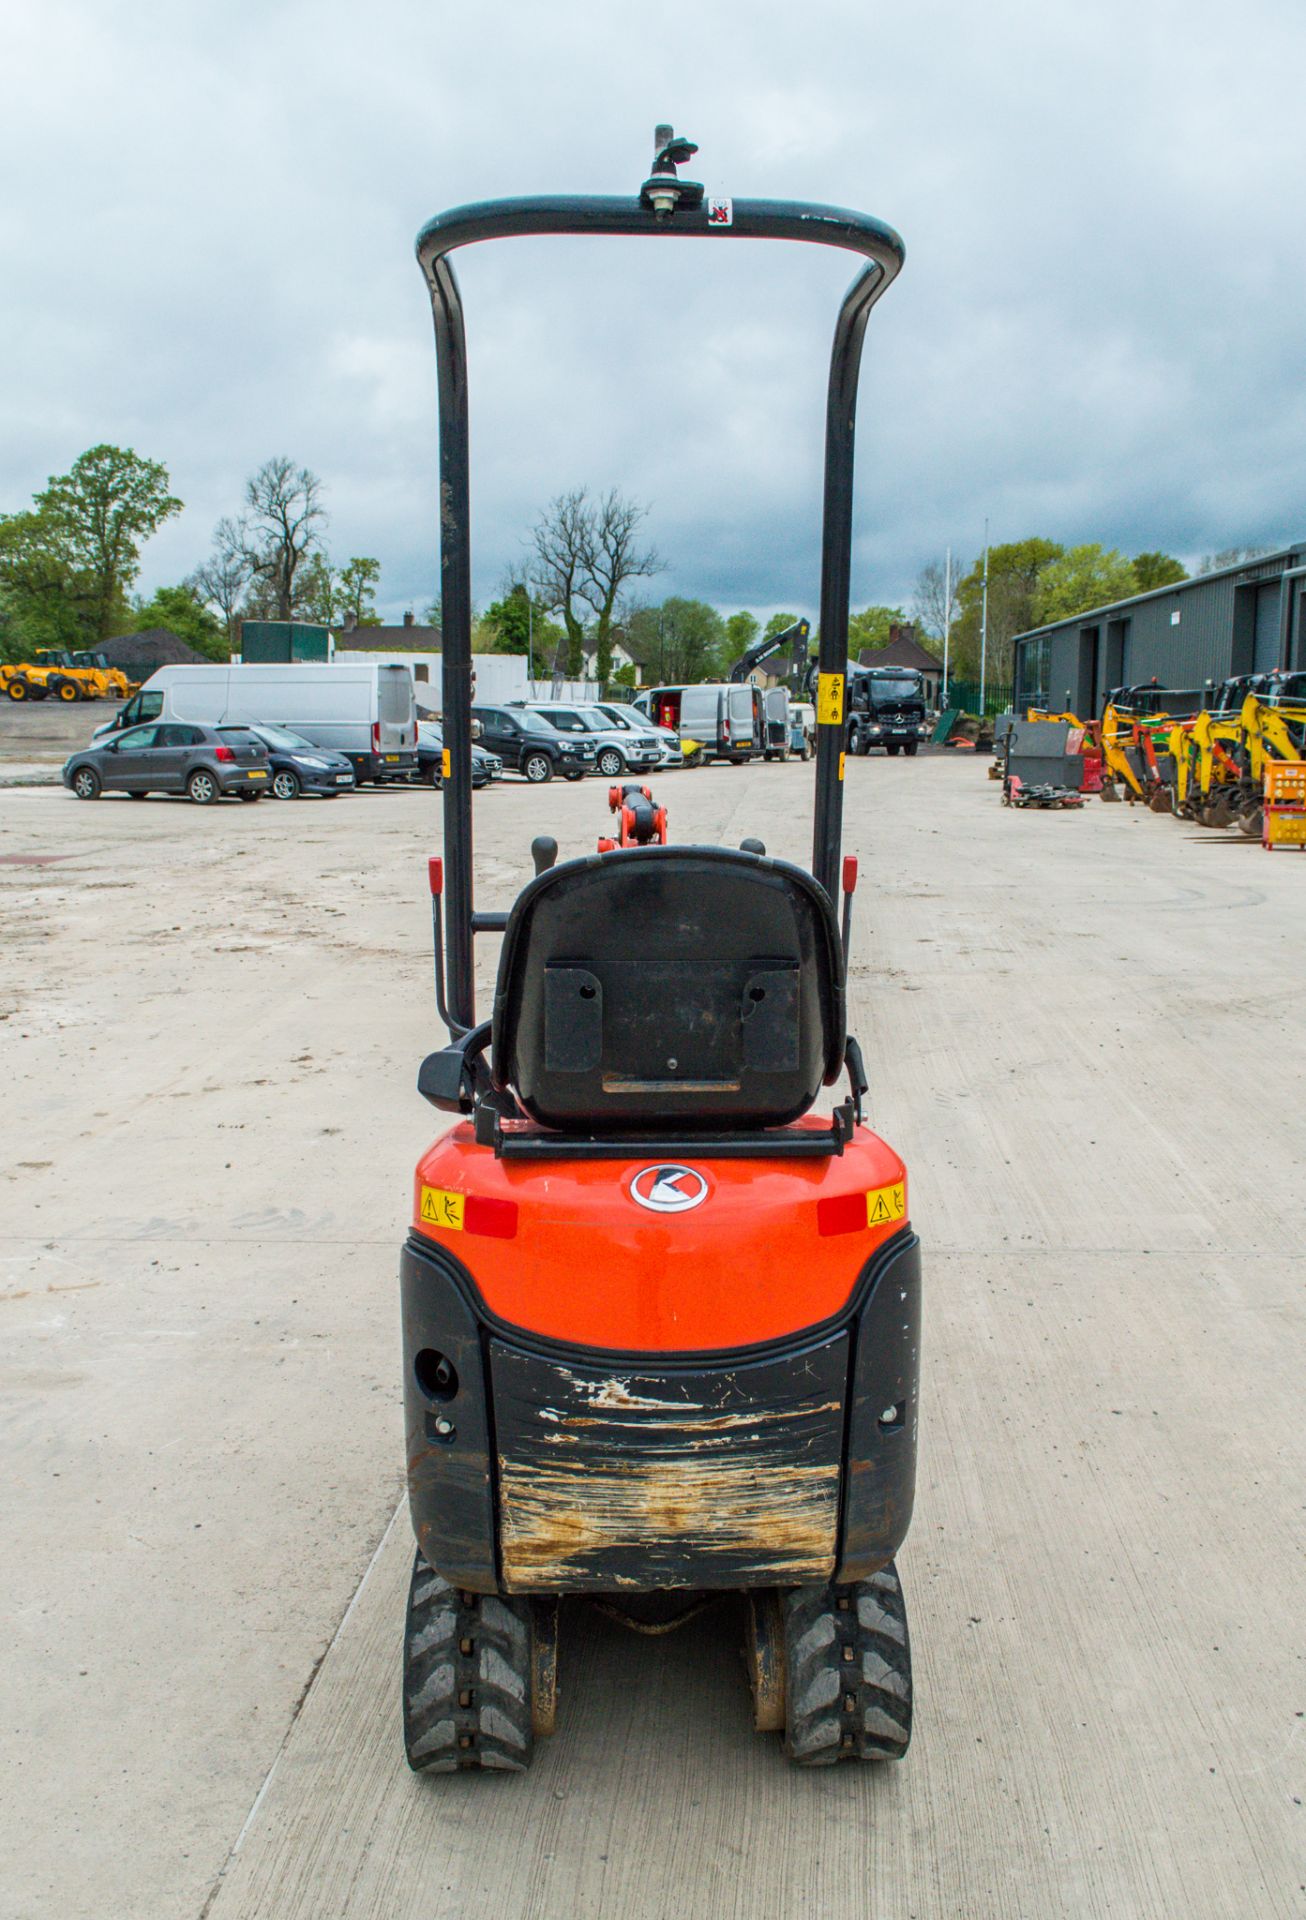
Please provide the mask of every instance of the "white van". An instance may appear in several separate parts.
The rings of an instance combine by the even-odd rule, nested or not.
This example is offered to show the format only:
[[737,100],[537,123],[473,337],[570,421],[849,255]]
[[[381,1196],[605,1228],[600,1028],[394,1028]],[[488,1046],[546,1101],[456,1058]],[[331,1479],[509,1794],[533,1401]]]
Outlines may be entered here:
[[750,684],[706,683],[697,685],[656,686],[638,693],[632,706],[655,724],[675,732],[682,741],[693,739],[701,745],[700,761],[720,759],[740,764],[751,759],[764,748],[762,693]]
[[172,665],[159,668],[113,719],[94,730],[96,740],[127,726],[162,718],[209,724],[259,723],[281,725],[322,747],[346,754],[359,782],[407,778],[417,767],[417,717],[412,675],[407,665],[345,660],[328,663]]

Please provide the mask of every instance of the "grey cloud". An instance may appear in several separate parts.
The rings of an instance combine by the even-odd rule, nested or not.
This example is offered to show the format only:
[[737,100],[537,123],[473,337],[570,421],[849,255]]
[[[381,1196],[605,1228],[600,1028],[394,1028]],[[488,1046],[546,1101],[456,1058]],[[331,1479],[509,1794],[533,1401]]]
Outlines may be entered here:
[[[1301,117],[1268,79],[1302,71],[1306,23],[1295,2],[1051,5],[1005,0],[989,7],[703,4],[686,24],[595,4],[555,7],[208,3],[168,8],[54,1],[0,26],[8,95],[0,146],[11,193],[0,226],[6,433],[0,446],[0,505],[12,508],[95,439],[123,440],[167,461],[188,511],[147,550],[145,585],[187,572],[254,464],[284,449],[325,476],[337,551],[378,553],[391,610],[434,592],[434,352],[411,240],[431,212],[466,199],[527,190],[631,191],[643,174],[653,120],[667,115],[701,142],[700,174],[714,190],[821,198],[869,208],[904,231],[909,263],[869,330],[861,406],[853,599],[898,601],[947,539],[977,549],[986,513],[996,539],[1032,532],[1188,553],[1303,530],[1306,489],[1303,310],[1295,209],[1306,157]],[[504,245],[464,257],[472,351],[476,591],[492,595],[540,504],[563,486],[617,484],[652,504],[652,533],[672,564],[652,590],[699,593],[723,604],[811,606],[815,589],[825,352],[847,261],[706,244],[679,248]]]

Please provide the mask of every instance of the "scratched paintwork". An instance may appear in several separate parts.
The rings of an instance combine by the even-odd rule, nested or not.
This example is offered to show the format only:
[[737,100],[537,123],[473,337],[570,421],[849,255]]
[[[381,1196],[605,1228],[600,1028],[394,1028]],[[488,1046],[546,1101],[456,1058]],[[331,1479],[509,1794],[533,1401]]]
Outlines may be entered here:
[[506,1588],[519,1591],[677,1587],[733,1587],[808,1582],[830,1577],[836,1557],[848,1339],[843,1331],[806,1352],[747,1363],[651,1375],[570,1365],[496,1341],[490,1344],[497,1438],[501,1568]]

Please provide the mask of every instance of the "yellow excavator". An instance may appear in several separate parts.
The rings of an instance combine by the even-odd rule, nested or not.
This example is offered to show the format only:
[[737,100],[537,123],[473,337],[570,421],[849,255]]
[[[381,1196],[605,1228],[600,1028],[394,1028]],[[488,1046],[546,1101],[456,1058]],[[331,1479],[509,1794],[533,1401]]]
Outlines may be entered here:
[[1306,704],[1272,704],[1253,693],[1245,699],[1239,718],[1244,747],[1243,805],[1237,823],[1251,837],[1261,838],[1265,769],[1268,762],[1299,763],[1306,759]]
[[1171,788],[1173,810],[1178,817],[1223,829],[1237,816],[1244,773],[1238,756],[1244,740],[1240,719],[1206,710],[1191,718],[1174,722],[1166,741],[1173,765]]
[[1103,799],[1119,800],[1114,782],[1123,782],[1127,801],[1141,801],[1159,811],[1168,810],[1168,796],[1156,763],[1154,736],[1164,717],[1138,714],[1109,702],[1105,707],[1100,729],[1100,744],[1103,762]]

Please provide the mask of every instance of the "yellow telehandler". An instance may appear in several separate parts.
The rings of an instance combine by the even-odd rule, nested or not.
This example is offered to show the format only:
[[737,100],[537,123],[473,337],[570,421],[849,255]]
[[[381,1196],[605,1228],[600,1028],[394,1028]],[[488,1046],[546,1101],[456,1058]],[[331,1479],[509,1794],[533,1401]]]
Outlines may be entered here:
[[0,667],[0,688],[11,701],[40,700],[50,697],[69,703],[94,696],[86,691],[85,676],[79,674],[66,650],[37,650],[30,659]]

